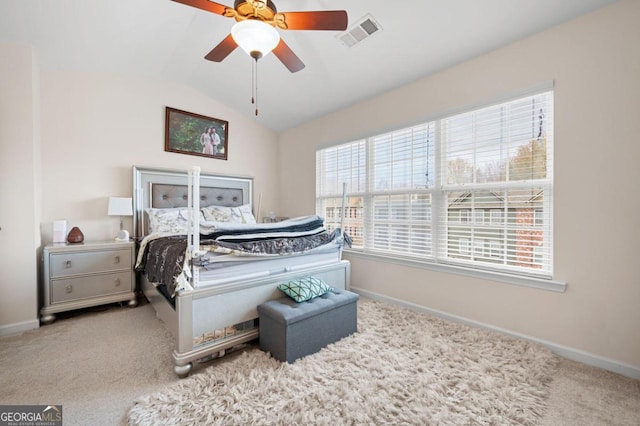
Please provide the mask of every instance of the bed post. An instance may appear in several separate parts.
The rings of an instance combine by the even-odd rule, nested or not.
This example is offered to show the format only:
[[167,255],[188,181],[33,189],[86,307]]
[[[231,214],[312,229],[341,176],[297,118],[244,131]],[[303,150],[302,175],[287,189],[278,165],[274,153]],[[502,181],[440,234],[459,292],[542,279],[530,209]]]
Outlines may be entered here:
[[199,256],[200,238],[199,226],[200,206],[200,167],[196,166],[192,166],[188,173],[188,202],[189,216],[187,232],[187,252],[188,266],[191,270],[192,280],[191,286],[196,288],[199,278],[199,268],[192,266],[192,258]]
[[342,200],[341,217],[341,226],[340,224],[341,232],[341,236],[344,240],[344,233],[345,235],[344,226],[345,217],[346,201],[346,195],[347,183],[343,182]]
[[187,173],[187,206],[188,210],[187,217],[187,251],[189,252],[192,243],[191,241],[193,232],[192,231],[192,201],[193,179],[193,169],[189,169]]
[[194,227],[193,232],[193,242],[195,253],[197,253],[199,249],[200,245],[199,219],[200,217],[200,167],[196,166],[192,166],[193,174],[193,184],[192,207],[192,222]]

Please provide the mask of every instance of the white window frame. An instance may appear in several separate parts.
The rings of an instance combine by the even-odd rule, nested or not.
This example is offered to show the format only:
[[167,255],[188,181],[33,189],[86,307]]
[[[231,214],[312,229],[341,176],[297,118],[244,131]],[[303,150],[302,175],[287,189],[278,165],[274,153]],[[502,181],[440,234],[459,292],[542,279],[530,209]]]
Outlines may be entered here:
[[468,238],[463,237],[458,240],[458,250],[459,254],[466,256],[470,256],[471,254],[471,240]]
[[499,209],[490,209],[490,223],[493,224],[502,224],[503,222],[503,211]]
[[539,209],[535,209],[534,212],[534,220],[533,225],[536,226],[540,226],[544,225],[544,217],[543,212]]
[[459,211],[459,223],[467,223],[471,222],[471,211],[468,209],[463,209]]
[[495,258],[501,258],[502,256],[502,250],[503,250],[501,241],[494,240],[490,240],[489,243],[489,253],[490,257]]
[[[426,255],[415,255],[388,251],[384,249],[372,249],[367,242],[373,241],[373,228],[365,226],[363,233],[364,247],[348,249],[344,251],[352,256],[360,256],[398,263],[486,278],[550,290],[564,292],[567,283],[553,279],[552,270],[545,274],[540,274],[535,271],[528,271],[490,268],[471,260],[461,260],[453,264],[438,258],[438,245],[448,239],[446,226],[440,219],[430,223],[431,233],[423,239],[430,243],[431,248]],[[367,182],[365,191],[348,192],[347,196],[360,197],[364,208],[358,211],[362,223],[371,223],[375,220],[372,200],[376,195],[409,194],[430,194],[431,202],[428,209],[430,218],[446,217],[442,210],[446,203],[444,185],[440,181],[441,171],[435,170],[429,171],[435,176],[427,188],[417,188],[410,190],[373,190],[373,184],[369,179],[372,175],[373,139],[379,136],[365,139],[367,156],[366,175]],[[502,241],[491,238],[482,240],[482,254],[476,253],[480,243],[470,239],[464,244],[464,237],[458,239],[457,244],[453,250],[468,258],[481,255],[486,261],[501,256],[500,252],[506,249],[507,240]],[[544,182],[544,220],[550,223],[553,215],[552,208],[552,191],[553,187],[552,162],[553,138],[551,127],[550,140],[547,145],[548,157],[548,182]],[[507,227],[508,215],[506,210],[492,208],[483,211],[483,222],[478,224],[487,228],[496,225]],[[457,213],[457,223],[462,226],[475,225],[476,217],[472,210],[459,209]],[[550,247],[535,250],[543,254],[546,265],[551,265],[552,255],[552,229],[549,224],[544,236],[550,243]],[[317,213],[322,215],[323,200],[334,198],[339,194],[317,194]],[[439,138],[433,145],[434,163],[441,162],[442,149],[439,144],[443,141]],[[318,174],[322,173],[319,149],[317,158]],[[547,88],[526,94],[520,98],[548,91]],[[391,236],[393,232],[391,226],[387,234]],[[393,219],[389,217],[383,222],[389,222]],[[437,127],[441,120],[435,120]],[[514,97],[505,101],[518,99]],[[536,210],[534,223],[538,213]]]

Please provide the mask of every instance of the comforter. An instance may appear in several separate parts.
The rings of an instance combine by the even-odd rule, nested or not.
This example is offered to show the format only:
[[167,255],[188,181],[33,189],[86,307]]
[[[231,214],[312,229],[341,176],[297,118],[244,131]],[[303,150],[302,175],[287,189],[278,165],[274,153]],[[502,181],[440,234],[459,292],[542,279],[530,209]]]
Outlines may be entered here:
[[[207,269],[218,267],[229,261],[229,255],[241,257],[266,258],[272,257],[303,254],[331,244],[343,245],[343,239],[339,229],[330,233],[323,226],[324,220],[318,216],[306,216],[275,223],[250,225],[209,222],[203,222],[200,226],[200,244],[198,255],[193,258],[194,265]],[[150,234],[141,243],[135,270],[143,272],[150,282],[167,286],[168,294],[175,295],[178,279],[186,268],[187,235]]]

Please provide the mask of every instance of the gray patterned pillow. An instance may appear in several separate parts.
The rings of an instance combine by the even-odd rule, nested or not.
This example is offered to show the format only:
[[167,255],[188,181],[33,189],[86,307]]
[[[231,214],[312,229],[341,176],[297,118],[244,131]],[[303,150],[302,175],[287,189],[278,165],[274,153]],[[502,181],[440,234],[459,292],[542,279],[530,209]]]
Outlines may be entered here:
[[251,210],[251,206],[249,204],[245,204],[236,208],[240,213],[242,217],[243,221],[243,223],[251,224],[255,224],[257,223],[256,219],[253,215]]
[[312,276],[309,276],[298,279],[289,281],[289,282],[280,284],[278,288],[287,295],[297,302],[303,302],[325,294],[333,289],[320,279]]
[[206,221],[221,222],[233,222],[238,223],[242,221],[241,217],[237,214],[234,215],[231,207],[217,206],[208,206],[201,209],[201,210]]
[[251,206],[248,204],[237,207],[213,206],[202,207],[201,211],[206,221],[220,222],[237,223],[256,224],[256,220],[251,211]]
[[188,222],[188,214],[189,210],[186,208],[166,208],[162,209],[150,208],[147,210],[149,221],[149,233],[173,233],[182,234],[187,232]]

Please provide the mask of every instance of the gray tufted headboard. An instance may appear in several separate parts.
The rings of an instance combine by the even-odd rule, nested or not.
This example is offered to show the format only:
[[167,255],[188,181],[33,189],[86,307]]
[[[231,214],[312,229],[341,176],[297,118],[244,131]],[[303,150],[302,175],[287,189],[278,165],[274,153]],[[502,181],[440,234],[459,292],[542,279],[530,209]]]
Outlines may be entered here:
[[[133,171],[134,216],[134,237],[140,238],[147,234],[147,219],[146,210],[151,207],[158,208],[186,207],[188,203],[187,183],[188,179],[187,171],[142,168],[134,166]],[[201,173],[200,178],[200,206],[218,205],[231,207],[246,204],[251,204],[253,179],[245,177],[234,177],[220,176]]]
[[[188,203],[188,186],[186,185],[151,184],[151,207],[158,208],[186,207]],[[234,207],[242,205],[243,197],[243,190],[239,188],[200,187],[200,207],[205,207],[211,205],[217,205],[230,207]]]

